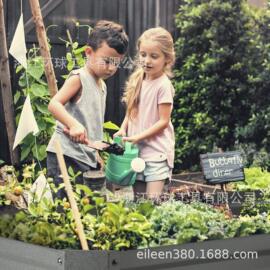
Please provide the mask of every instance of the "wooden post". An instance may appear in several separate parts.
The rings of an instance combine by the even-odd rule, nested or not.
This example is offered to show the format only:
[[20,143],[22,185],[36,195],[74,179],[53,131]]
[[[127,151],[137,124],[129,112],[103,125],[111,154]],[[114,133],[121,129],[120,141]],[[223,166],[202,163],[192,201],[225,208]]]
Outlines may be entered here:
[[[221,183],[223,184],[220,184],[221,189],[225,196],[226,196],[227,192],[226,183]],[[226,197],[226,201],[225,205],[228,211],[230,211],[230,209],[229,204],[227,199]],[[218,148],[218,152],[221,153],[223,153],[224,152],[222,148]]]
[[29,0],[34,21],[36,25],[36,30],[41,54],[44,60],[45,70],[45,74],[47,79],[48,85],[50,92],[51,97],[52,97],[56,94],[58,90],[54,71],[51,59],[51,56],[47,40],[47,36],[44,25],[40,7],[39,2],[39,0]]
[[71,184],[69,178],[66,166],[63,155],[62,149],[59,141],[56,141],[55,146],[58,161],[60,169],[63,179],[68,198],[70,203],[72,212],[78,232],[78,234],[81,244],[83,250],[89,250],[88,243],[87,243],[82,224],[79,210],[78,209],[74,196]]
[[14,112],[13,98],[11,85],[10,78],[10,71],[9,67],[8,54],[6,36],[4,16],[3,2],[4,1],[0,0],[0,72],[1,90],[1,94],[4,112],[4,117],[6,128],[7,133],[8,141],[9,154],[11,162],[14,165],[19,163],[19,159],[18,150],[13,151],[12,149],[15,137],[16,130]]

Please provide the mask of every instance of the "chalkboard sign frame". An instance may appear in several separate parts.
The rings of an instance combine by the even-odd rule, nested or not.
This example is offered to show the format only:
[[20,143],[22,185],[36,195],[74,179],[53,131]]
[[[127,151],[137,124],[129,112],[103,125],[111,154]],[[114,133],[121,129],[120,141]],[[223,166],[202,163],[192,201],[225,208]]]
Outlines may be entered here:
[[210,184],[223,184],[231,182],[241,181],[245,181],[244,168],[242,153],[239,151],[227,151],[229,152],[208,153],[200,155],[200,159],[201,165],[203,171],[204,179]]

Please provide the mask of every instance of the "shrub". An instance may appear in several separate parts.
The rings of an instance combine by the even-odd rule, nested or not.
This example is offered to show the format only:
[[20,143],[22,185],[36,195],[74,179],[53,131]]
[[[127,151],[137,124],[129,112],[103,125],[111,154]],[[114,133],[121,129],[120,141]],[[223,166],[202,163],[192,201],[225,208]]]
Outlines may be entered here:
[[176,155],[175,166],[176,170],[183,169],[191,169],[199,163],[199,154],[212,151],[216,147],[228,150],[235,148],[236,143],[254,142],[258,148],[266,145],[265,140],[268,132],[265,126],[268,122],[269,101],[266,92],[269,87],[266,78],[269,77],[268,57],[265,57],[269,46],[268,30],[265,24],[269,17],[267,12],[257,11],[250,8],[246,1],[238,0],[184,0],[176,17],[176,24],[179,31],[179,37],[176,43],[177,59],[174,84],[176,89],[175,106],[173,114],[173,120],[176,136]]

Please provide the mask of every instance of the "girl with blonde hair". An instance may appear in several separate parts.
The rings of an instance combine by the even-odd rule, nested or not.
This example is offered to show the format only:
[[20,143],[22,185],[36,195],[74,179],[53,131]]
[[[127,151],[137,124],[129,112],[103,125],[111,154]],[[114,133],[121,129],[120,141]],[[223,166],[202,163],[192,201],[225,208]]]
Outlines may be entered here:
[[175,56],[173,40],[171,34],[162,27],[147,29],[140,37],[137,43],[138,55],[138,65],[127,82],[123,98],[126,108],[126,115],[120,129],[114,136],[123,136],[123,141],[128,141],[138,145],[139,149],[139,156],[145,161],[146,165],[144,172],[138,175],[134,188],[135,195],[146,192],[147,197],[157,199],[163,191],[165,180],[170,179],[174,160],[174,147],[175,143],[173,127],[171,121],[171,115],[173,104],[174,89],[170,79],[172,75],[172,67],[175,60]]

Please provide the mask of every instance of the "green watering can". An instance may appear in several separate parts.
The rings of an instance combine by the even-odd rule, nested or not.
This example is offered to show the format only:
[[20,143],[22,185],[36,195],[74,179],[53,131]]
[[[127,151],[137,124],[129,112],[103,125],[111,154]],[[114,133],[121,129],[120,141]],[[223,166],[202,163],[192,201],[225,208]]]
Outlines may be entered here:
[[[145,167],[145,161],[138,157],[139,150],[138,147],[129,142],[125,142],[124,145],[125,150],[123,155],[110,154],[106,164],[105,170],[106,178],[109,182],[119,185],[124,186],[129,186],[134,184],[136,179],[136,173],[142,172]],[[115,137],[113,141],[121,146],[122,144],[122,137]]]

